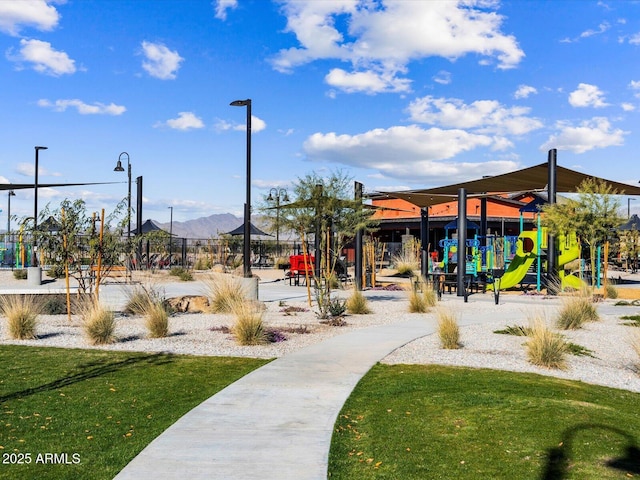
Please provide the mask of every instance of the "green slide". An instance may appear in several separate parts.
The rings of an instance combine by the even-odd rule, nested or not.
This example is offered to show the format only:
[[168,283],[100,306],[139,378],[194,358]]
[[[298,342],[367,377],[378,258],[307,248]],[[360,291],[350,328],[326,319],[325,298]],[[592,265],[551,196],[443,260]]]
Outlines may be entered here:
[[[520,283],[532,265],[536,258],[536,255],[530,254],[525,256],[517,255],[512,259],[507,270],[500,279],[499,286],[500,290],[508,289]],[[488,284],[486,289],[492,290],[494,285]]]

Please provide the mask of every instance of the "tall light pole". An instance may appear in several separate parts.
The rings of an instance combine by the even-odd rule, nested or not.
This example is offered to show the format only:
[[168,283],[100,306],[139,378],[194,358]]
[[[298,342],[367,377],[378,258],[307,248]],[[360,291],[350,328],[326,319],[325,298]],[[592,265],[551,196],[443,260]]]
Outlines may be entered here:
[[37,226],[38,210],[38,181],[39,159],[39,151],[49,149],[45,146],[35,146],[35,170],[34,193],[34,217],[33,240],[32,242],[33,246],[32,256],[33,258],[32,266],[38,266],[37,254],[36,249],[37,244],[36,237]]
[[8,199],[7,228],[7,240],[11,230],[11,197],[16,195],[14,191],[9,189],[8,194]]
[[230,106],[247,106],[246,115],[246,199],[244,207],[244,228],[243,251],[243,271],[244,277],[252,277],[250,255],[251,255],[250,244],[250,227],[251,205],[251,112],[252,102],[250,98],[245,100],[236,100],[230,103]]
[[130,240],[131,224],[131,186],[132,180],[130,158],[128,152],[123,152],[119,155],[116,167],[115,166],[114,171],[119,172],[123,172],[125,171],[122,165],[122,157],[126,155],[127,163],[128,184],[127,209],[128,222],[127,239]]
[[170,212],[170,228],[169,249],[169,267],[171,267],[172,263],[172,236],[173,216],[173,206],[169,206]]
[[635,201],[637,199],[635,198],[630,198],[629,196],[628,201],[628,219],[629,219],[631,215],[630,214],[630,203],[631,201]]
[[270,188],[269,195],[266,200],[270,202],[276,201],[276,256],[280,256],[279,235],[279,214],[281,195],[282,197],[282,201],[287,202],[291,201],[289,199],[287,190],[283,188]]

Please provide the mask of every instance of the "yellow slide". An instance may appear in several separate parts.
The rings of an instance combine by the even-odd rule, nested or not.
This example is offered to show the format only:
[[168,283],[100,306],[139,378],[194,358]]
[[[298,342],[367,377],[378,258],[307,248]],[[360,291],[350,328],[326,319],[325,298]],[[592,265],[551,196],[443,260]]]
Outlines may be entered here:
[[[524,278],[537,256],[537,231],[524,231],[519,235],[516,253],[508,268],[500,279],[499,286],[500,290],[508,289],[520,283]],[[487,290],[493,290],[493,285],[488,283]]]

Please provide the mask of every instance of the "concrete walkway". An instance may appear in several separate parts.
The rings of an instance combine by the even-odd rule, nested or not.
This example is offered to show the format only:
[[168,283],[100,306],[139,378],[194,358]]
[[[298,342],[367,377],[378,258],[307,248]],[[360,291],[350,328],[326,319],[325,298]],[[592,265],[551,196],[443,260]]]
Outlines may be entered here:
[[394,350],[415,339],[435,332],[437,326],[424,318],[402,323],[366,328],[332,338],[276,360],[247,375],[190,411],[151,443],[116,476],[116,480],[169,479],[277,479],[326,479],[329,450],[335,421],[344,403],[359,380],[377,362]]

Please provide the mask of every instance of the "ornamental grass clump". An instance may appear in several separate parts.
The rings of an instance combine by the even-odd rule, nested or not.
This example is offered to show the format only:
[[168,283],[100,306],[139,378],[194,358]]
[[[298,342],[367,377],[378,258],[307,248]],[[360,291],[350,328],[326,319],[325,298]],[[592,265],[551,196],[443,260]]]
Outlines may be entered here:
[[160,338],[168,336],[169,326],[169,320],[168,322],[169,315],[163,302],[158,301],[151,304],[145,313],[145,325],[151,338]]
[[353,314],[371,314],[371,309],[369,308],[367,299],[362,292],[356,289],[352,294],[346,301],[346,308],[348,313]]
[[159,290],[152,286],[149,287],[139,286],[127,292],[127,303],[124,309],[125,313],[137,315],[146,315],[148,311],[152,308],[154,304],[164,302],[164,296],[159,291]]
[[264,309],[260,303],[243,299],[243,300],[233,302],[230,307],[232,315],[234,316],[234,322],[231,328],[231,332],[238,344],[243,346],[262,345],[268,342],[267,333],[264,326],[263,319]]
[[572,330],[581,329],[585,322],[593,321],[597,321],[599,317],[597,310],[590,297],[583,295],[568,297],[563,303],[562,307],[559,312],[556,322],[556,326],[560,329],[567,330]]
[[36,331],[38,316],[40,312],[40,306],[36,298],[31,295],[7,295],[0,297],[0,311],[7,319],[7,326],[9,335],[12,339],[21,340],[32,339],[36,338]]
[[81,305],[80,309],[82,321],[82,327],[85,335],[89,342],[94,345],[98,345],[109,344],[115,342],[115,331],[116,323],[113,311],[102,305],[97,301],[90,300]]
[[226,274],[213,274],[206,280],[207,296],[209,300],[211,311],[215,313],[231,313],[236,304],[245,302],[246,293],[239,278]]
[[437,313],[438,333],[442,349],[457,349],[461,347],[460,338],[460,332],[457,317],[451,310],[445,309],[439,309]]
[[528,361],[534,365],[550,368],[561,369],[566,369],[566,357],[568,350],[566,342],[562,336],[550,330],[542,318],[536,318],[533,322],[530,333],[526,342],[527,356]]

